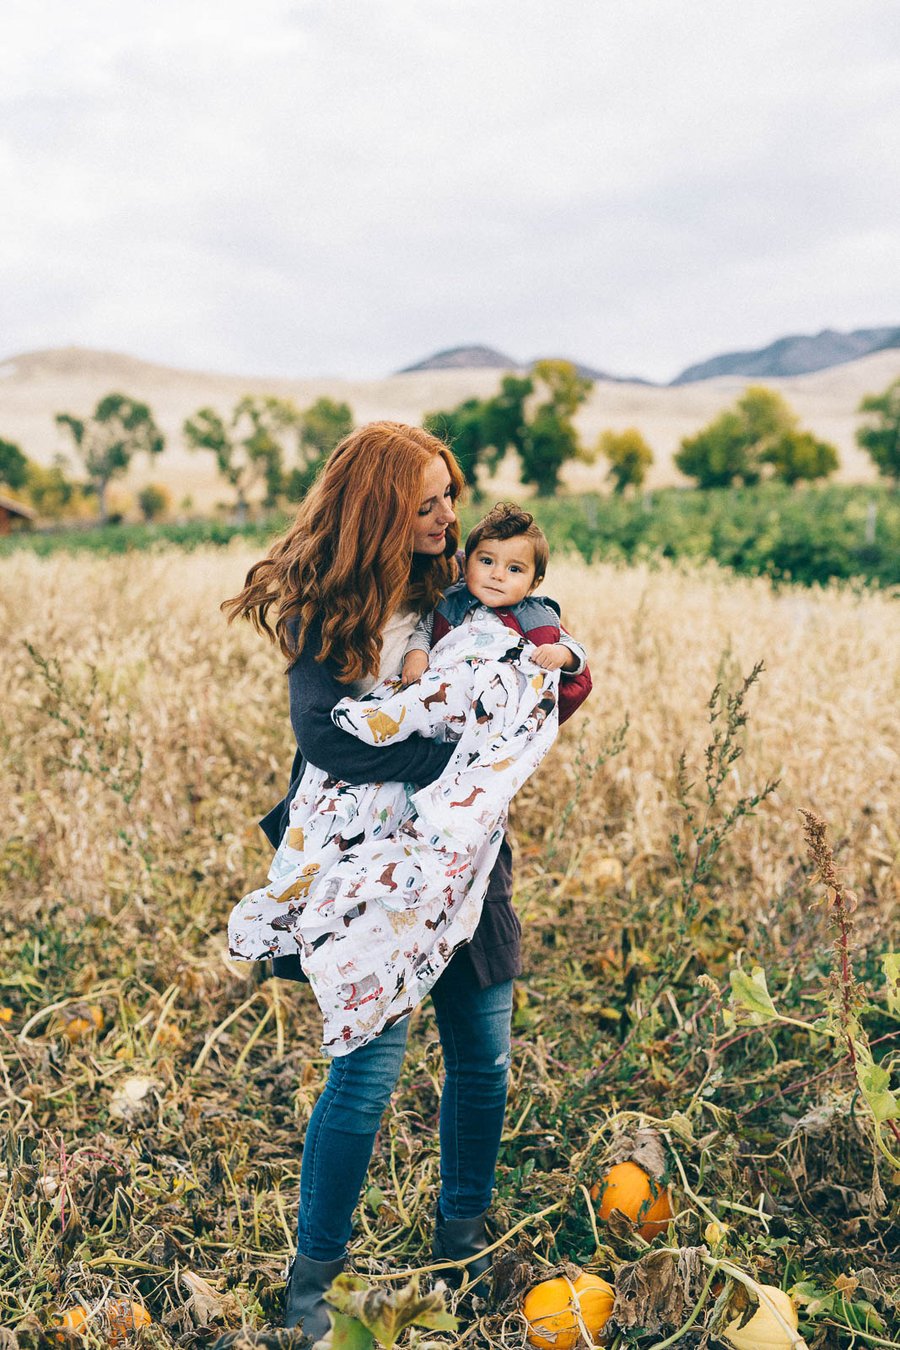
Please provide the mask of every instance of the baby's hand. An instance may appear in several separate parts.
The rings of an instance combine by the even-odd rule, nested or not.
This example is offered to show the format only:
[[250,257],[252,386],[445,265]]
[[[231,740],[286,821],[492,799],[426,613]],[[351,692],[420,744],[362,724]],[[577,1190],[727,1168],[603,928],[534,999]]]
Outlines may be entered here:
[[402,685],[406,686],[419,680],[428,668],[428,654],[420,650],[411,650],[404,659],[401,674]]
[[561,644],[544,644],[535,648],[530,657],[533,662],[545,670],[558,670],[563,668],[567,662],[571,654],[568,648]]

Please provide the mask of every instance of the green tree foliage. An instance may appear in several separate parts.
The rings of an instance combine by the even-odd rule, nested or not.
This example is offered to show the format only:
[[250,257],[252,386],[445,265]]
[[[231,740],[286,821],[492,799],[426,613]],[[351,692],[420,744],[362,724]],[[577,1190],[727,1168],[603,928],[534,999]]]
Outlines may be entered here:
[[764,462],[773,466],[774,476],[790,485],[802,480],[809,481],[827,477],[838,468],[839,461],[837,452],[833,444],[817,439],[812,433],[795,429],[783,433],[761,455]]
[[474,498],[478,500],[482,495],[479,485],[478,472],[481,463],[492,475],[510,446],[520,454],[526,438],[524,402],[533,391],[533,382],[527,377],[505,375],[497,394],[486,400],[470,398],[451,410],[426,414],[422,426],[451,446]]
[[643,484],[648,469],[653,462],[653,451],[638,429],[631,427],[619,432],[608,430],[602,434],[598,443],[598,452],[611,463],[607,477],[613,480],[615,493],[621,494],[630,486],[637,488]]
[[298,448],[298,463],[290,472],[285,481],[285,492],[291,500],[300,500],[312,485],[321,467],[332,451],[353,430],[353,414],[349,404],[321,397],[301,414],[299,425]]
[[109,481],[125,473],[134,455],[143,452],[152,458],[163,450],[164,438],[147,405],[120,393],[112,393],[99,400],[92,416],[82,419],[67,413],[57,414],[55,421],[70,432],[77,453],[83,462],[92,491],[96,494],[100,519],[104,522],[107,518],[106,493]]
[[487,447],[483,425],[484,403],[476,398],[471,398],[458,405],[455,409],[427,414],[423,420],[423,427],[449,445],[460,466],[466,481],[476,498],[480,495],[478,487],[478,467],[481,456]]
[[546,406],[550,407],[556,415],[566,418],[572,418],[593,388],[593,381],[587,377],[579,375],[576,366],[570,361],[547,359],[536,363],[533,368],[533,376],[547,387],[549,397]]
[[484,402],[482,418],[483,439],[485,443],[485,458],[489,472],[493,473],[510,447],[520,456],[527,437],[525,409],[526,399],[534,392],[534,383],[530,377],[508,374],[503,377],[499,393]]
[[592,387],[591,381],[579,376],[573,363],[547,360],[536,364],[533,376],[544,384],[547,397],[528,421],[525,403],[535,389],[535,380],[527,376],[505,375],[498,393],[485,401],[472,397],[451,410],[427,414],[423,426],[450,444],[476,500],[480,495],[477,472],[483,463],[492,474],[510,447],[520,456],[523,481],[534,483],[540,495],[551,495],[557,488],[561,466],[573,457],[590,461],[594,456],[582,448],[571,418]]
[[859,445],[868,452],[878,469],[880,474],[894,480],[895,485],[900,484],[900,377],[891,383],[881,394],[866,395],[861,402],[858,411],[875,419],[857,429],[856,438]]
[[147,521],[159,519],[169,511],[171,504],[171,496],[168,490],[160,485],[150,483],[141,488],[137,495],[137,501],[143,517]]
[[261,485],[265,486],[265,504],[273,505],[284,488],[284,433],[299,427],[301,415],[293,402],[270,396],[262,397],[246,396],[237,403],[227,424],[215,409],[203,407],[183,424],[183,433],[190,448],[212,450],[220,474],[235,491],[235,513],[239,520],[246,519],[250,494]]
[[41,516],[57,519],[64,515],[68,509],[82,494],[78,486],[66,477],[63,464],[58,460],[48,469],[29,460],[27,464],[25,490],[31,503]]
[[732,408],[724,411],[696,435],[683,439],[673,461],[683,474],[696,479],[701,488],[727,487],[738,481],[747,486],[758,483],[770,465],[770,475],[788,482],[825,477],[838,466],[837,452],[834,447],[799,429],[795,413],[780,394],[763,386],[750,386]]
[[536,409],[530,422],[525,427],[520,453],[523,483],[534,483],[539,496],[553,496],[559,485],[560,472],[565,463],[577,459],[590,463],[595,455],[581,446],[572,418],[593,387],[591,380],[579,375],[573,362],[546,360],[536,363],[533,372],[534,378],[545,386],[548,396]]
[[776,439],[797,427],[797,417],[787,402],[779,393],[764,386],[749,386],[737,401],[736,409],[743,423],[747,444],[760,454]]
[[751,460],[747,450],[745,427],[739,414],[734,411],[725,411],[693,437],[683,438],[680,449],[674,456],[674,464],[685,476],[696,479],[700,488],[728,487],[738,478],[746,484],[758,481],[759,474],[751,466]]
[[26,485],[28,460],[17,445],[0,438],[0,482],[14,490],[18,490]]

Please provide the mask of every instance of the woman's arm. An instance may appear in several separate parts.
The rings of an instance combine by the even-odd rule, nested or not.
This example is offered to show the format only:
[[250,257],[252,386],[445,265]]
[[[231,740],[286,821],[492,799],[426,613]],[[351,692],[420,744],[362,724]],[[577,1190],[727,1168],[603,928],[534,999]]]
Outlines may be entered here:
[[399,781],[424,786],[436,780],[446,766],[455,748],[453,744],[440,742],[415,734],[403,741],[381,745],[367,745],[334,725],[330,715],[335,704],[348,693],[347,686],[338,681],[332,661],[319,662],[314,658],[320,646],[318,634],[310,631],[300,657],[289,670],[290,715],[297,743],[303,758],[333,777],[349,783]]

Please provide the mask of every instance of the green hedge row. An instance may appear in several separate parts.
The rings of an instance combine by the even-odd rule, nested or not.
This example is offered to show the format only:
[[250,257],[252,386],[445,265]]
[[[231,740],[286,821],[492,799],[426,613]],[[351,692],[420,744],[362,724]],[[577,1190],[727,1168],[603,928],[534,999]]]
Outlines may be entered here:
[[[710,490],[668,489],[630,499],[594,494],[531,500],[530,505],[555,550],[575,551],[587,561],[602,559],[633,561],[655,558],[712,560],[737,572],[810,585],[836,579],[859,578],[885,587],[900,584],[900,494],[881,486],[833,486],[793,489],[775,483],[751,488]],[[59,550],[91,550],[109,554],[157,546],[224,545],[239,536],[262,546],[288,522],[281,516],[240,526],[217,521],[138,524],[14,534],[0,540],[0,557],[23,546],[43,555]],[[480,516],[479,506],[468,502],[461,513],[465,530]]]
[[[861,578],[885,587],[900,583],[900,494],[881,487],[828,487],[793,489],[775,483],[752,488],[707,490],[669,489],[630,499],[592,494],[534,501],[528,503],[555,549],[569,548],[588,560],[619,559],[631,562],[660,556],[672,559],[712,560],[737,572],[810,585],[836,579]],[[477,518],[478,511],[470,506],[463,511],[466,526]]]
[[288,517],[270,518],[240,525],[214,520],[195,520],[179,523],[121,523],[91,526],[67,527],[37,532],[19,531],[0,539],[0,558],[16,549],[25,547],[43,557],[61,551],[75,552],[86,551],[109,555],[144,550],[157,546],[174,546],[188,551],[206,545],[225,546],[237,537],[258,541],[263,545],[287,524]]

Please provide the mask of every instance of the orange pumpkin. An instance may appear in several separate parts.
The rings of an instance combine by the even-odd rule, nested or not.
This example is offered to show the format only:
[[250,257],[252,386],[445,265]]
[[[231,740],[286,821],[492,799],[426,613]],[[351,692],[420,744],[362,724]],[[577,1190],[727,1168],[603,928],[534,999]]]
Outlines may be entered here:
[[67,1020],[62,1028],[63,1033],[72,1044],[92,1033],[102,1031],[104,1024],[104,1016],[103,1009],[98,1005],[89,1005],[81,1012],[77,1012]]
[[535,1286],[526,1295],[523,1305],[523,1313],[528,1324],[527,1342],[538,1350],[573,1350],[581,1338],[580,1317],[594,1342],[610,1317],[615,1299],[615,1292],[612,1286],[598,1276],[582,1273],[572,1282],[563,1277],[546,1280]]
[[640,1236],[648,1241],[665,1231],[673,1212],[667,1188],[655,1181],[638,1165],[630,1160],[612,1166],[601,1182],[594,1185],[590,1193],[600,1219],[608,1219],[613,1210],[618,1210],[635,1223]]
[[104,1338],[110,1346],[120,1346],[136,1331],[151,1324],[152,1319],[141,1303],[125,1299],[111,1300],[91,1315],[81,1304],[67,1310],[56,1325],[57,1329],[82,1334],[86,1333],[88,1328]]

